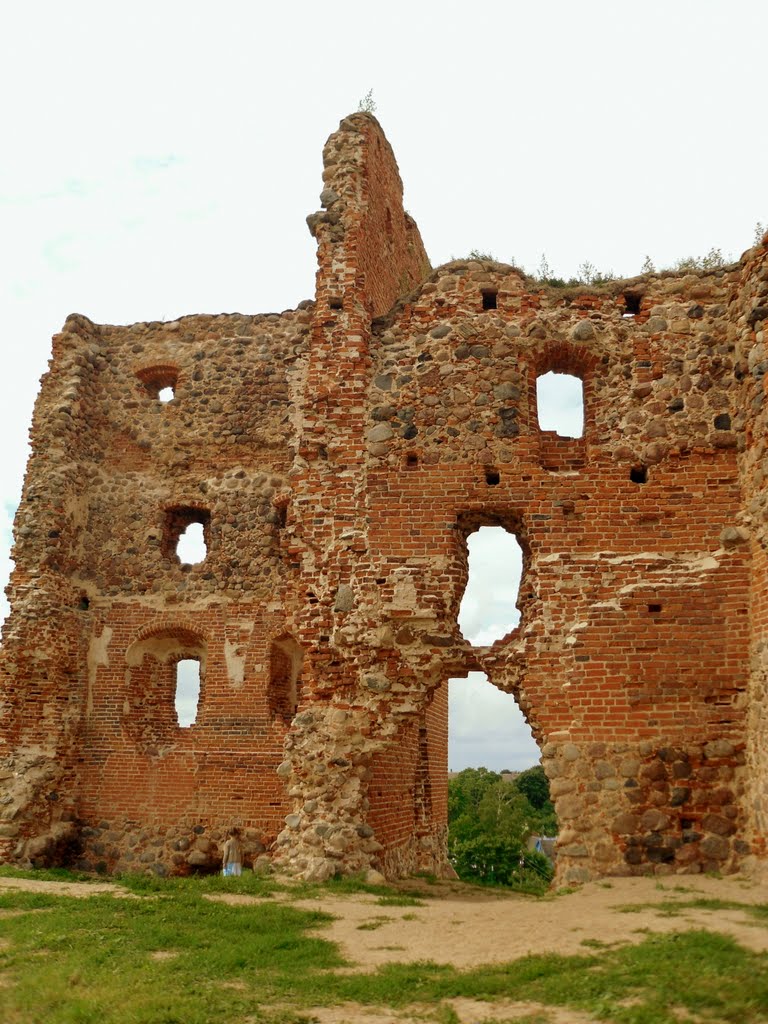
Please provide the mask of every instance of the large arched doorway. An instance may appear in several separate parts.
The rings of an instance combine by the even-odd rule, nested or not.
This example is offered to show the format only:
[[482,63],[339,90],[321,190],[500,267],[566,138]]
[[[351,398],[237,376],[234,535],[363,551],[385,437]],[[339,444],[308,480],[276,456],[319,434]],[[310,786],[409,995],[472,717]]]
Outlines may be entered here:
[[[545,887],[551,879],[552,865],[548,855],[552,848],[551,838],[556,832],[556,820],[536,740],[513,694],[494,686],[483,672],[471,672],[464,678],[449,681],[449,859],[460,877],[527,888]],[[481,526],[467,537],[468,579],[459,614],[459,626],[464,636],[474,647],[486,648],[512,634],[521,620],[518,602],[524,560],[521,546],[515,534],[499,525]]]

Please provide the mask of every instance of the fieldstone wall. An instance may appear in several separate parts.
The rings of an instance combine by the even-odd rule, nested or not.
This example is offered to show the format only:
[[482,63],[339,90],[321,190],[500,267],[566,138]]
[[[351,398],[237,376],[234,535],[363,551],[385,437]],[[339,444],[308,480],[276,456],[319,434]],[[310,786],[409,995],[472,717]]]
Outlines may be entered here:
[[[59,334],[35,413],[32,454],[16,524],[15,568],[2,650],[0,850],[7,860],[163,872],[213,869],[228,826],[245,829],[249,860],[314,879],[351,871],[449,872],[446,860],[447,678],[481,668],[495,685],[515,695],[539,742],[559,817],[558,876],[570,883],[605,874],[726,870],[764,862],[767,815],[764,709],[768,685],[763,321],[768,317],[768,252],[764,243],[732,266],[709,273],[655,274],[594,288],[547,288],[510,266],[474,260],[430,268],[416,225],[402,208],[402,187],[392,151],[373,117],[358,113],[344,120],[324,150],[322,209],[307,219],[319,249],[316,299],[277,316],[190,316],[174,322],[109,328],[73,315]],[[460,634],[456,617],[467,579],[467,536],[484,524],[514,532],[524,551],[520,626],[490,648],[471,647]],[[536,378],[551,370],[574,374],[584,383],[585,436],[570,440],[538,428]],[[200,661],[202,687],[195,725],[180,728],[173,709],[176,663],[185,657]],[[175,541],[190,522],[202,525],[208,552],[199,565],[180,564]]]

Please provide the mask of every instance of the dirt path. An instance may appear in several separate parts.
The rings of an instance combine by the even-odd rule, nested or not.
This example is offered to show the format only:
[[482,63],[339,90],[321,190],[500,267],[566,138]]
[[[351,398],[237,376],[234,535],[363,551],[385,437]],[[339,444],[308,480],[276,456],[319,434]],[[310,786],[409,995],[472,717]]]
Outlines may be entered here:
[[[296,906],[326,911],[337,919],[321,933],[336,942],[356,970],[369,970],[383,963],[428,960],[463,967],[511,960],[525,955],[551,952],[566,955],[584,953],[587,943],[597,941],[607,945],[643,941],[646,929],[662,933],[705,927],[727,934],[754,951],[768,951],[768,929],[757,928],[748,915],[740,911],[685,910],[675,917],[661,916],[655,907],[664,902],[679,903],[701,898],[750,903],[768,903],[768,884],[738,878],[728,879],[688,876],[681,878],[621,878],[588,884],[569,894],[539,900],[453,884],[423,887],[434,895],[417,907],[380,906],[375,896],[326,897],[294,902]],[[251,896],[212,896],[232,903],[254,902]],[[631,904],[643,907],[628,913],[621,909]]]
[[115,883],[87,882],[59,882],[22,878],[0,877],[0,889],[12,889],[33,892],[44,892],[52,894],[84,898],[96,894],[108,892],[121,897],[132,897],[134,895]]

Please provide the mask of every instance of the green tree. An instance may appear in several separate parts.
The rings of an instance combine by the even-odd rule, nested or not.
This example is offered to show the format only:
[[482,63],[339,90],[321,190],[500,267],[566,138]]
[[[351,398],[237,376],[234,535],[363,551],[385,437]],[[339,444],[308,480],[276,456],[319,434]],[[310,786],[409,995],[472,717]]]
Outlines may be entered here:
[[449,821],[453,821],[467,814],[476,814],[483,796],[490,785],[501,780],[501,775],[482,767],[465,769],[449,782],[449,799],[448,803]]
[[[550,879],[552,871],[547,859],[537,854],[530,855],[526,848],[528,837],[534,833],[555,834],[556,824],[546,777],[540,767],[523,773],[513,782],[506,781],[497,773],[482,768],[462,770],[449,784],[449,857],[460,877],[490,883],[539,888]],[[519,779],[524,777],[523,787],[518,786]]]
[[532,806],[538,810],[542,809],[550,800],[549,782],[545,773],[543,766],[539,764],[521,773],[515,781],[516,788],[525,796]]

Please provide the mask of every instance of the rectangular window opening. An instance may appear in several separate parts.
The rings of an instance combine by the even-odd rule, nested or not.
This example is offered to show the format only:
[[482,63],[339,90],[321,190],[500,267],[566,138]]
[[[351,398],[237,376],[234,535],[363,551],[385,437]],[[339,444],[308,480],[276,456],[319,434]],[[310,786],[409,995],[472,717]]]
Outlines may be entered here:
[[484,289],[482,292],[482,306],[483,310],[492,310],[497,309],[497,298],[498,292],[494,289]]
[[200,696],[201,681],[200,676],[200,660],[191,658],[182,658],[176,664],[176,677],[175,706],[179,727],[187,728],[195,724],[197,720]]
[[550,371],[538,376],[536,380],[536,395],[539,430],[547,432],[554,432],[560,437],[574,439],[582,437],[584,432],[584,389],[583,380],[573,374],[554,371]]

